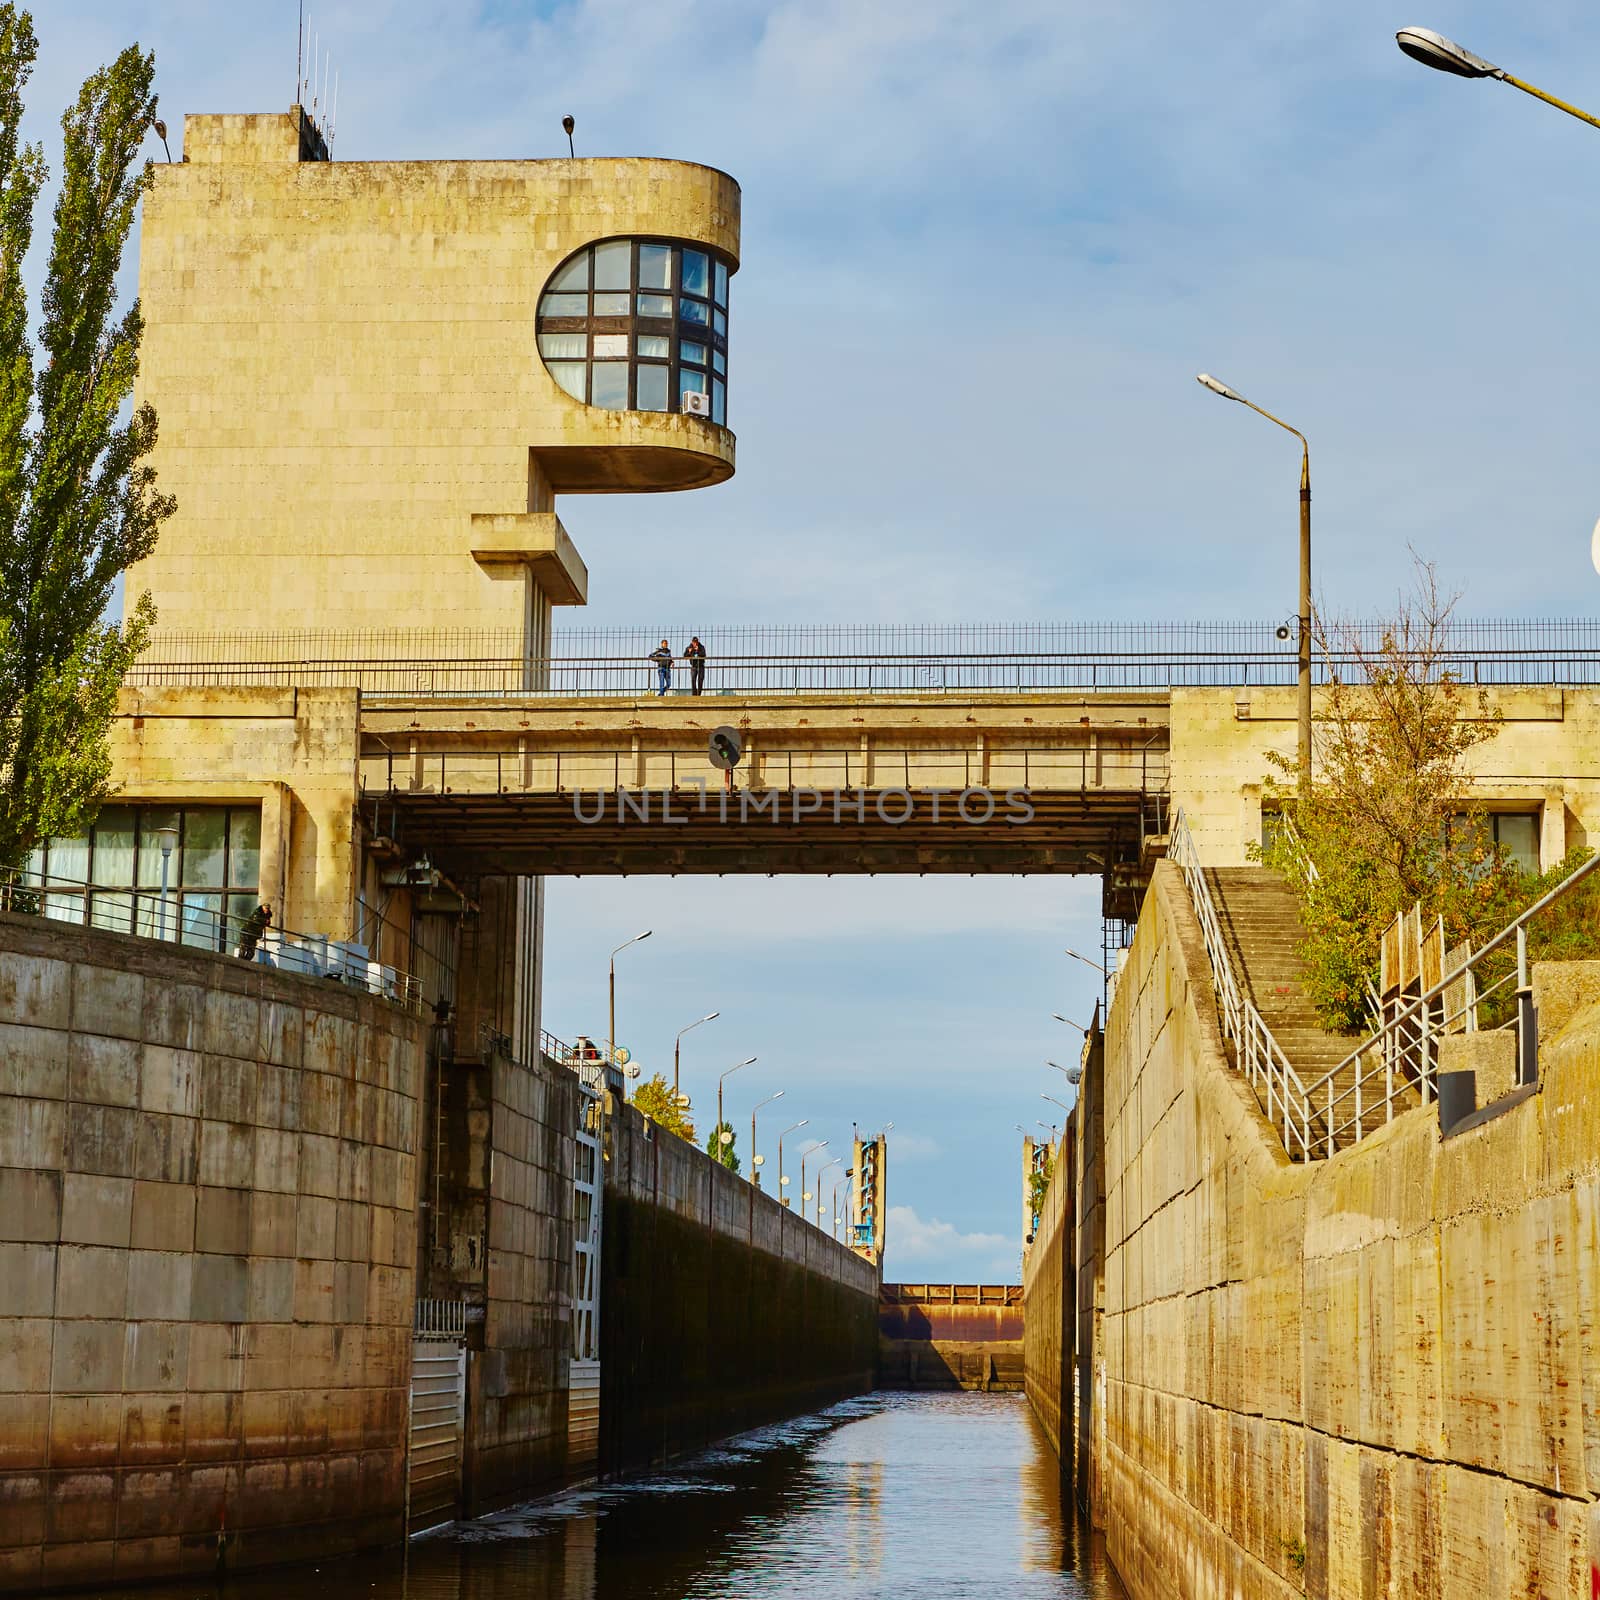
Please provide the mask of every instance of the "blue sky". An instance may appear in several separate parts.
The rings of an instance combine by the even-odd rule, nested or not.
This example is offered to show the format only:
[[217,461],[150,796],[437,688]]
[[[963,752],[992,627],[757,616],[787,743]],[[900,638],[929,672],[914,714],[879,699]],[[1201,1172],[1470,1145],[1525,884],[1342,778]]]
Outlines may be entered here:
[[[1588,535],[1600,508],[1594,437],[1600,352],[1593,293],[1600,135],[1504,87],[1427,74],[1396,52],[1394,28],[1423,22],[1567,98],[1600,107],[1600,12],[1578,0],[1460,1],[1281,0],[1279,4],[1034,0],[599,0],[546,7],[345,0],[312,8],[341,73],[336,158],[556,156],[571,111],[581,154],[669,154],[725,167],[744,185],[744,255],[733,293],[729,418],[740,440],[737,478],[703,494],[567,501],[562,514],[592,571],[590,623],[1278,618],[1293,611],[1296,445],[1264,422],[1199,390],[1192,375],[1205,368],[1302,428],[1312,439],[1318,591],[1332,610],[1377,610],[1404,580],[1413,545],[1478,615],[1574,615],[1593,607]],[[1097,888],[1083,880],[747,880],[553,883],[545,1017],[555,1032],[603,1031],[605,951],[645,925],[657,936],[628,955],[622,1032],[649,1068],[669,1061],[672,1031],[716,1006],[724,1018],[689,1037],[697,1073],[760,1053],[731,1102],[742,1118],[759,1089],[840,1145],[852,1122],[894,1120],[892,1277],[1006,1277],[1016,1268],[1016,1122],[1031,1123],[1071,1037],[1048,1013],[1086,1016],[1098,980],[1059,951],[1097,943]],[[83,73],[133,36],[156,49],[162,108],[176,138],[184,111],[277,109],[293,95],[294,5],[59,0],[36,11],[44,51],[30,101],[43,137]]]

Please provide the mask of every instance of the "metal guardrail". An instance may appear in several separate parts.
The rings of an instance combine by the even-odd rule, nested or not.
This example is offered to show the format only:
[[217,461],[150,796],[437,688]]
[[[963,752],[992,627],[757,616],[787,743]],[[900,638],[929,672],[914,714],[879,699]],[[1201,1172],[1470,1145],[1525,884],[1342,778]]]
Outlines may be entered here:
[[[754,788],[911,789],[931,786],[1043,789],[1165,794],[1168,787],[1168,754],[1147,742],[1135,750],[1106,745],[1093,750],[1086,742],[1053,748],[993,746],[981,752],[968,745],[947,748],[912,746],[899,749],[821,748],[765,749],[758,742],[740,772],[741,786]],[[712,768],[703,746],[693,750],[541,749],[530,740],[523,748],[488,749],[464,745],[446,749],[390,748],[361,758],[361,780],[366,792],[559,793],[652,789],[722,788],[724,776]]]
[[[805,694],[1051,694],[1063,692],[1162,691],[1185,687],[1268,687],[1293,685],[1297,669],[1293,654],[1282,649],[1198,650],[1178,648],[1153,650],[711,655],[706,663],[704,694],[707,698]],[[659,689],[655,666],[641,655],[529,658],[516,654],[401,654],[358,656],[327,654],[168,659],[145,657],[128,672],[128,687],[347,687],[380,696],[417,697],[655,698]],[[1525,648],[1475,648],[1441,657],[1438,668],[1471,685],[1600,685],[1600,648]],[[1320,656],[1313,664],[1314,682],[1359,676],[1364,669],[1354,656]],[[674,665],[670,695],[688,697],[691,683],[687,662]]]
[[1270,1121],[1279,1130],[1286,1150],[1292,1158],[1309,1159],[1314,1153],[1304,1085],[1254,1004],[1241,990],[1222,934],[1220,922],[1186,819],[1180,808],[1171,821],[1166,856],[1181,868],[1199,922],[1212,971],[1223,1035],[1234,1043],[1237,1067],[1255,1089]]
[[1469,1032],[1515,1030],[1518,1084],[1537,1082],[1537,1022],[1532,1003],[1528,931],[1533,922],[1600,867],[1597,852],[1476,951],[1470,953],[1433,985],[1405,1004],[1330,1071],[1308,1087],[1308,1102],[1322,1122],[1323,1153],[1329,1155],[1362,1139],[1380,1111],[1383,1124],[1391,1121],[1402,1101],[1429,1103],[1438,1097],[1439,1045],[1445,1035]]
[[464,1300],[422,1298],[415,1303],[414,1337],[418,1339],[460,1339],[466,1336],[468,1307]]
[[1448,1034],[1515,1029],[1518,1084],[1537,1082],[1537,1024],[1532,1002],[1528,931],[1532,924],[1600,866],[1598,852],[1426,990],[1408,1000],[1329,1071],[1305,1086],[1234,975],[1211,894],[1182,811],[1173,818],[1166,855],[1180,867],[1201,927],[1213,975],[1223,1032],[1235,1045],[1238,1068],[1255,1087],[1291,1158],[1317,1160],[1352,1146],[1403,1111],[1438,1100],[1440,1041]]
[[417,1014],[424,1009],[419,979],[369,957],[366,947],[320,935],[298,932],[179,899],[177,892],[125,885],[96,884],[26,868],[0,868],[0,910],[207,951],[288,972],[335,981],[394,1002]]

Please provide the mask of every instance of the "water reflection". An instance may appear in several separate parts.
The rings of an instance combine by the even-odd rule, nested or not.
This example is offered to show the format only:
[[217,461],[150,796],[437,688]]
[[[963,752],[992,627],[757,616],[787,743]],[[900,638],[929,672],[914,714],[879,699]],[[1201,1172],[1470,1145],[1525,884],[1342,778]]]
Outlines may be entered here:
[[582,1490],[414,1541],[404,1558],[350,1562],[233,1580],[220,1591],[208,1585],[159,1589],[168,1600],[257,1600],[289,1594],[300,1600],[369,1596],[371,1600],[692,1600],[734,1596],[744,1600],[867,1600],[871,1598],[1014,1596],[1021,1600],[1112,1600],[1124,1593],[1070,1515],[1064,1519],[1057,1464],[1024,1401],[1016,1396],[969,1394],[877,1394],[738,1439],[667,1473]]

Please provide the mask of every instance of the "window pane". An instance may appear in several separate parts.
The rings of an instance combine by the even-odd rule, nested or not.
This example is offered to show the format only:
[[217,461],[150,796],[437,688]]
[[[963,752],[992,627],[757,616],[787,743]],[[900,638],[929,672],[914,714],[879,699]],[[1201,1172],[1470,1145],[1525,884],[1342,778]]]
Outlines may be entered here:
[[629,352],[628,347],[629,342],[627,334],[616,334],[600,335],[596,334],[593,341],[593,355],[596,360],[626,358]]
[[625,316],[629,315],[631,296],[626,293],[597,293],[594,297],[594,313],[595,317],[610,316]]
[[547,368],[556,382],[569,394],[581,401],[585,399],[585,383],[586,365],[582,362],[550,362]]
[[707,325],[709,319],[707,305],[696,301],[684,300],[680,302],[679,316],[682,323],[687,324]]
[[706,389],[706,377],[704,373],[685,370],[680,372],[679,393],[699,392],[704,393]]
[[43,897],[42,914],[49,919],[78,924],[83,923],[85,912],[85,900],[82,894],[63,893],[59,894],[48,894]]
[[668,385],[668,367],[643,364],[638,367],[636,374],[637,400],[636,409],[643,411],[667,411]]
[[666,245],[640,245],[639,258],[639,288],[644,289],[668,289],[672,288],[671,248]]
[[595,362],[592,369],[591,405],[611,409],[627,409],[629,364],[625,362]]
[[628,240],[606,242],[595,247],[594,289],[598,290],[628,290],[631,286],[631,265],[632,245]]
[[682,253],[682,277],[681,288],[685,293],[709,296],[709,263],[707,255],[702,251],[686,249]]
[[260,902],[256,894],[243,895],[230,895],[227,900],[224,939],[225,947],[231,950],[238,946],[243,924],[256,910]]
[[725,356],[721,351],[713,349],[712,356],[712,366],[716,372],[721,373],[725,373]]
[[588,313],[588,296],[584,294],[547,294],[541,299],[539,311],[541,316],[556,317],[586,317]]
[[727,317],[720,309],[714,313],[713,325],[716,332],[725,337],[727,332]]
[[704,366],[706,360],[706,347],[702,344],[685,340],[680,342],[680,360]]
[[589,288],[589,264],[590,252],[586,249],[564,266],[550,281],[548,288],[552,291],[583,291]]
[[221,949],[221,918],[222,896],[218,894],[198,894],[187,893],[182,897],[181,918],[181,942],[187,945],[214,950]]
[[48,872],[50,881],[80,883],[87,881],[89,864],[89,838],[85,835],[74,838],[51,838],[48,847]]
[[638,299],[638,315],[646,317],[670,318],[672,314],[672,301],[670,296],[657,294],[639,294]]
[[725,385],[721,379],[712,379],[712,421],[719,425],[725,425]]
[[1538,829],[1536,817],[1530,814],[1501,814],[1492,817],[1495,837],[1519,867],[1528,872],[1539,871]]
[[112,886],[131,885],[134,881],[134,839],[135,821],[133,808],[126,806],[106,806],[99,813],[93,832],[94,851],[91,864],[93,881],[98,884]]
[[670,355],[670,340],[667,336],[647,335],[639,335],[636,342],[636,353],[640,358],[668,359]]
[[538,340],[540,355],[547,359],[583,359],[587,357],[586,335],[579,333],[541,334]]
[[259,863],[261,815],[258,809],[233,810],[230,814],[230,828],[228,884],[235,887],[248,887],[253,895],[258,892],[260,869]]
[[185,819],[184,844],[184,884],[205,887],[222,887],[224,880],[224,852],[226,836],[226,811],[208,808],[188,811]]
[[131,893],[113,894],[100,894],[92,895],[90,919],[95,927],[123,933],[135,932],[133,913],[133,897]]
[[714,299],[719,306],[726,307],[728,302],[728,269],[722,262],[716,262],[714,268]]

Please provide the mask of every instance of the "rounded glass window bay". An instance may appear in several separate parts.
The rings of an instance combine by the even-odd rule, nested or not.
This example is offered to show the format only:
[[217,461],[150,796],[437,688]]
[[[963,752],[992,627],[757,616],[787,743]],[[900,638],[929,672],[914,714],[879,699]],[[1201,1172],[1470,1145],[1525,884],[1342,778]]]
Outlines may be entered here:
[[[564,259],[550,275],[539,297],[536,351],[554,386],[577,403],[599,409],[678,413],[692,410],[698,423],[726,427],[727,307],[730,281],[738,264],[702,243],[649,237],[596,240]],[[692,408],[682,402],[686,394],[698,397]],[[709,384],[708,362],[717,379]]]

